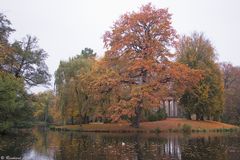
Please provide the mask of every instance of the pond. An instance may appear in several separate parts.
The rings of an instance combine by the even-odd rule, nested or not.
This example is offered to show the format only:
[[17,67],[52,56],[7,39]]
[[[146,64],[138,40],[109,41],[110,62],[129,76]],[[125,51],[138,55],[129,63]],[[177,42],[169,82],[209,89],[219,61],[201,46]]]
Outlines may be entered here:
[[51,131],[44,129],[40,129],[34,128],[31,132],[5,136],[0,136],[0,159],[43,160],[79,160],[77,159],[86,160],[240,160],[240,133],[231,133],[227,134],[219,133],[203,134],[197,133],[199,134],[186,135],[173,133],[149,134],[111,133],[90,133],[68,132],[63,132]]

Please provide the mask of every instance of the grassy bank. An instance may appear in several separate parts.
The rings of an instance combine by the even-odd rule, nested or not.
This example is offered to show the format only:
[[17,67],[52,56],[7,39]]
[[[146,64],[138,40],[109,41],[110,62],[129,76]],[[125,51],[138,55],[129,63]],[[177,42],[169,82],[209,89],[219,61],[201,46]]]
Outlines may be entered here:
[[53,126],[49,128],[53,130],[66,131],[72,131],[93,132],[117,132],[121,133],[130,132],[151,133],[166,132],[202,132],[200,133],[207,132],[230,132],[239,130],[239,127],[232,125],[214,121],[201,121],[187,120],[179,118],[170,118],[165,120],[153,122],[142,122],[140,126],[138,129],[131,127],[129,123],[125,122],[119,123],[111,123],[107,124],[97,123],[85,124],[80,126],[78,125]]

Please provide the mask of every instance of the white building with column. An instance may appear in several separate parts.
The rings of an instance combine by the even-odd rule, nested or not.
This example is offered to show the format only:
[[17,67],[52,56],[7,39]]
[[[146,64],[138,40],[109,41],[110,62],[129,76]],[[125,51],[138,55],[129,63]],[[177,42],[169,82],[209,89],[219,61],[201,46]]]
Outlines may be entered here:
[[182,115],[182,111],[180,106],[175,98],[169,97],[161,101],[160,106],[160,108],[164,108],[166,112],[168,118],[169,117],[181,117]]

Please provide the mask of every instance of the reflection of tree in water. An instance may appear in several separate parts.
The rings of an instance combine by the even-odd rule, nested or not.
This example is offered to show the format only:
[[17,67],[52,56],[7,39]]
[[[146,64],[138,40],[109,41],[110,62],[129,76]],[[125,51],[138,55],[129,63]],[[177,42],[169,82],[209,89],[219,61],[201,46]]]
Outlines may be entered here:
[[[140,139],[138,134],[137,134],[133,137],[134,139],[134,144],[135,142],[134,147],[134,149],[136,154],[136,158],[134,159],[141,160],[143,159],[143,150],[142,152],[143,147],[141,146]],[[148,142],[144,142],[146,143],[142,144],[146,147],[149,146]]]
[[227,159],[230,160],[239,160],[240,158],[239,159],[240,155],[240,137],[239,133],[231,136],[226,137],[228,138],[223,138],[222,142],[223,140],[224,142],[222,143],[227,144],[227,149],[226,151],[227,155]]
[[[43,130],[38,130],[34,129],[32,135],[23,136],[19,135],[15,139],[14,142],[12,138],[2,139],[0,143],[2,146],[6,145],[4,152],[1,151],[2,155],[13,155],[10,153],[14,153],[14,156],[19,156],[23,155],[27,159],[35,158],[36,159],[46,158],[51,159],[98,159],[96,160],[133,159],[139,160],[146,159],[180,159],[179,137],[175,136],[167,136],[163,138],[155,135],[147,136],[143,134],[101,134],[91,133],[85,134],[70,132],[54,132]],[[35,137],[34,146],[32,144],[34,137]]]
[[[240,136],[232,137],[228,137],[224,136],[220,137],[195,138],[191,138],[191,136],[183,138],[181,134],[169,134],[165,135],[145,134],[131,134],[91,133],[64,132],[40,131],[36,130],[33,132],[36,139],[31,147],[32,138],[34,136],[29,136],[19,137],[14,145],[10,145],[6,148],[5,153],[16,153],[20,155],[24,153],[25,159],[38,159],[75,160],[79,159],[96,160],[140,160],[150,159],[153,160],[198,160],[202,159],[217,160],[237,160],[240,152]],[[25,147],[16,148],[15,146],[20,146],[24,144]],[[4,141],[1,140],[0,144],[3,145]],[[11,140],[9,142],[13,143]]]
[[162,138],[163,137],[151,137],[142,140],[140,136],[139,138],[139,135],[136,135],[135,138],[135,144],[136,158],[134,158],[139,160],[146,159],[178,159],[179,155],[177,151],[179,151],[179,145],[178,145],[176,137],[170,136]]
[[180,141],[181,141],[179,137],[180,136],[174,135],[167,137],[167,141],[164,145],[161,152],[161,155],[164,157],[171,159],[181,160],[181,154]]
[[145,159],[160,159],[157,157],[161,157],[161,153],[163,142],[164,144],[164,139],[156,137],[155,138],[151,137],[143,137],[137,134],[136,135],[116,134],[84,134],[74,133],[68,132],[70,133],[63,133],[59,136],[60,144],[59,148],[59,152],[56,152],[55,159],[84,159],[111,160],[140,159],[138,160]]
[[61,137],[59,137],[60,141],[60,150],[61,151],[57,152],[56,157],[58,159],[92,159],[92,158],[91,154],[94,153],[94,139],[91,138],[91,137],[84,135],[79,135],[69,132],[71,133],[65,133],[64,135],[64,139],[62,134]]
[[42,159],[46,159],[50,160],[54,159],[55,150],[56,151],[58,150],[59,142],[58,136],[52,132],[48,132],[48,131],[47,127],[36,127],[38,128],[33,128],[32,132],[35,139],[34,143],[30,150],[29,150],[23,154],[23,159],[25,160],[36,159],[40,160]]
[[226,146],[222,144],[226,144],[222,141],[225,140],[219,137],[209,137],[207,138],[199,138],[189,139],[187,143],[183,144],[182,159],[191,160],[201,160],[205,159],[214,160],[226,160]]
[[18,132],[20,133],[7,135],[3,136],[0,136],[0,156],[20,157],[22,157],[22,154],[26,152],[31,149],[32,146],[34,141],[34,136],[30,133]]

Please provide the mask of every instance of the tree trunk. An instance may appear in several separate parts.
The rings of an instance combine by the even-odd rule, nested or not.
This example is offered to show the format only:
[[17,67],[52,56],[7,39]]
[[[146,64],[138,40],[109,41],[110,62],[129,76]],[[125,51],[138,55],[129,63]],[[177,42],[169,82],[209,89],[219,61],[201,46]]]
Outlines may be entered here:
[[197,121],[200,120],[200,114],[198,113],[196,113],[196,119]]
[[62,120],[62,124],[65,125],[67,124],[67,121],[65,117],[63,117]]
[[210,115],[208,115],[207,118],[207,120],[210,120]]
[[82,118],[82,124],[86,124],[89,123],[89,118],[86,113],[85,113],[83,117]]
[[73,126],[74,122],[74,118],[75,117],[71,116],[71,123]]
[[186,117],[188,120],[192,120],[191,115],[188,111],[186,114]]
[[45,107],[44,110],[45,115],[44,113],[44,119],[46,125],[48,122],[48,109],[49,105],[49,101],[48,99]]
[[217,114],[213,116],[213,120],[215,121],[219,121],[220,117],[219,114]]
[[140,124],[140,119],[142,107],[141,109],[140,105],[140,104],[136,106],[135,111],[135,117],[133,118],[132,125],[134,128],[139,128]]
[[[140,95],[140,99],[137,104],[135,108],[135,117],[133,117],[132,126],[135,128],[139,128],[140,124],[140,118],[142,109],[143,101],[143,95]],[[141,86],[146,82],[147,72],[147,71],[143,69],[145,68],[141,68],[141,74],[138,81],[139,85]]]

